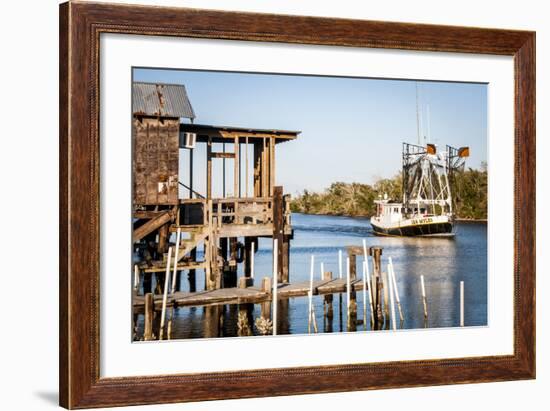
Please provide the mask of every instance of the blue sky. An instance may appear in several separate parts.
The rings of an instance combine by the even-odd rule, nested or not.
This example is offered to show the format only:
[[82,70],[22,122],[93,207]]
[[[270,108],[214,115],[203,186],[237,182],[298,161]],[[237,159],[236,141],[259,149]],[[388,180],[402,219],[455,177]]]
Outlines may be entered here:
[[[296,130],[302,131],[297,140],[277,145],[276,185],[284,185],[285,192],[294,194],[305,189],[321,191],[336,181],[370,183],[379,177],[392,177],[401,170],[401,142],[417,143],[416,81],[307,76],[154,69],[134,69],[134,81],[162,82],[184,84],[197,117],[195,123],[258,128]],[[439,145],[470,146],[471,156],[466,165],[477,169],[487,159],[487,85],[472,83],[424,82],[418,81],[420,109],[424,133],[429,134],[429,141]],[[195,179],[195,185],[200,191],[204,189],[200,173]],[[213,172],[221,175],[222,167],[216,164]],[[185,170],[181,169],[181,179],[185,180]]]

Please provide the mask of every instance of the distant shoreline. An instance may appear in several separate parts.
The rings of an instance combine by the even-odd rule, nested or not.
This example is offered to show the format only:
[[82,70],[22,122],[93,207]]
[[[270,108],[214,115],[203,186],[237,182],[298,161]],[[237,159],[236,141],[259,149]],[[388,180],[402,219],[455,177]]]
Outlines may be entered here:
[[[369,219],[373,216],[365,215],[351,215],[343,214],[329,213],[331,214],[323,213],[314,213],[296,212],[292,212],[296,214],[310,215],[321,216],[339,217],[356,218]],[[487,223],[488,219],[482,219],[468,218],[456,217],[455,221],[463,223]]]

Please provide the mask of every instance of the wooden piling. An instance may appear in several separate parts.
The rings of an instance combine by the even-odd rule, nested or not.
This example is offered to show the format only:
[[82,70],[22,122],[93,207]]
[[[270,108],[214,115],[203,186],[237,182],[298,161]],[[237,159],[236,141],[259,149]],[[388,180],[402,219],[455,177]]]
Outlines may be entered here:
[[[195,292],[196,290],[196,271],[195,269],[191,269],[188,273],[189,286],[190,292]],[[191,258],[191,260],[194,264],[197,260],[197,249],[195,248],[190,252]]]
[[240,304],[238,307],[237,330],[238,336],[252,336],[251,312],[253,305],[251,304]]
[[177,228],[176,237],[175,251],[174,258],[174,265],[172,279],[171,293],[173,294],[175,292],[176,286],[176,282],[178,270],[177,271],[180,244],[181,232],[181,228],[179,227]]
[[460,281],[460,327],[464,327],[464,281]]
[[284,224],[283,201],[283,189],[280,185],[274,188],[273,195],[273,238],[278,241],[273,243],[277,245],[276,250],[277,266],[278,270],[277,273],[278,283],[283,282],[283,252],[282,247],[284,240]]
[[166,311],[168,292],[169,287],[170,283],[170,272],[171,268],[170,263],[171,263],[172,247],[168,248],[168,256],[167,260],[165,277],[163,295],[162,306],[160,326],[159,335],[159,340],[163,340],[163,334],[165,322]]
[[384,315],[386,327],[387,329],[389,326],[389,318],[390,314],[389,299],[389,288],[388,275],[387,270],[382,272],[382,284],[384,296]]
[[250,270],[251,278],[254,278],[255,273],[255,269],[254,262],[256,249],[255,251],[255,243],[253,240],[251,243],[250,263]]
[[382,324],[383,318],[382,312],[381,291],[382,290],[381,283],[381,263],[382,247],[369,247],[369,253],[372,257],[373,265],[373,274],[371,278],[372,291],[373,301],[373,305],[375,313],[374,316],[375,323],[374,328],[376,329],[380,329]]
[[272,295],[273,305],[273,314],[272,312],[273,320],[273,336],[277,335],[277,302],[278,280],[278,266],[277,268],[278,259],[277,252],[278,248],[277,239],[273,239],[273,291]]
[[350,270],[350,260],[348,256],[346,259],[346,287],[347,307],[347,319],[349,324],[350,308],[350,303],[351,297],[350,293],[351,291]]
[[395,314],[394,298],[394,294],[393,283],[391,280],[391,269],[392,271],[391,263],[391,259],[390,262],[387,267],[388,274],[390,277],[389,281],[387,281],[388,289],[390,296],[391,320],[392,327],[394,331],[397,329]]
[[420,276],[421,280],[421,290],[423,305],[424,315],[425,325],[426,325],[428,317],[427,304],[424,276],[422,275]]
[[[316,319],[314,307],[313,302],[313,293],[311,289],[309,292],[308,290],[308,297],[310,302],[309,307],[310,305],[309,312],[309,320],[313,325],[313,329],[315,333],[318,333],[318,329]],[[308,326],[308,333],[312,333],[311,332]]]
[[[332,325],[333,313],[333,296],[332,294],[328,294],[324,296],[324,302],[326,306],[326,310],[325,315],[326,317],[330,322]],[[333,273],[329,271],[323,273],[323,278],[321,278],[325,281],[331,281],[333,278]]]
[[144,327],[144,341],[148,341],[153,339],[153,329],[154,307],[153,293],[146,293],[145,296],[145,304]]
[[[313,279],[314,273],[315,259],[314,255],[311,256],[310,267],[310,281],[309,292],[311,292],[312,292],[313,288]],[[310,297],[308,300],[308,333],[311,333],[311,327],[312,323],[311,318],[312,304],[312,300]]]
[[339,278],[342,279],[343,277],[342,260],[342,250],[339,250],[338,254],[339,268]]
[[134,291],[137,292],[138,292],[139,288],[140,278],[140,270],[138,265],[136,263],[134,266]]
[[[261,315],[264,319],[269,320],[271,320],[271,303],[270,301],[266,301],[261,303]],[[263,292],[271,294],[272,292],[272,282],[270,277],[266,277],[262,278],[261,288]]]
[[159,238],[157,247],[157,251],[160,255],[166,252],[167,242],[168,242],[169,228],[169,224],[164,224],[164,225],[160,227],[158,231],[159,233]]
[[368,284],[366,276],[367,262],[368,261],[364,261],[363,264],[363,272],[362,270],[363,278],[363,291],[362,289],[363,297],[363,326],[366,331],[367,325],[367,290]]
[[[370,277],[370,273],[367,247],[365,238],[363,239],[363,243],[364,265],[364,290],[368,288],[369,303],[371,312],[371,327],[374,327],[375,319],[374,307],[373,302],[373,296],[372,285]],[[366,329],[366,323],[365,326]]]
[[389,257],[390,276],[390,280],[392,283],[392,288],[394,292],[397,305],[400,319],[400,322],[403,323],[404,319],[404,317],[402,311],[402,307],[401,307],[399,294],[396,282],[394,266],[393,265],[392,259],[393,258]]

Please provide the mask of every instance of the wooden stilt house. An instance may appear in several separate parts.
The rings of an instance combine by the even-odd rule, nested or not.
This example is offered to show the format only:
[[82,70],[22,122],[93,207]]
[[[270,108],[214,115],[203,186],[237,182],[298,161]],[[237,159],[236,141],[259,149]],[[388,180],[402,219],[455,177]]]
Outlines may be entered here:
[[[141,271],[147,273],[164,272],[166,267],[165,254],[169,245],[170,233],[180,230],[181,240],[177,246],[177,271],[188,271],[191,291],[195,291],[196,270],[205,270],[205,289],[212,289],[250,285],[253,281],[252,253],[258,251],[258,237],[277,238],[278,282],[289,282],[289,245],[292,235],[288,197],[283,194],[283,188],[275,185],[276,145],[296,139],[300,132],[292,131],[193,124],[195,115],[183,85],[133,83],[133,123],[134,153],[133,170],[134,188],[133,195],[134,245],[156,250],[156,254],[150,251],[141,265]],[[237,285],[238,264],[242,264],[244,276]],[[222,173],[213,173],[214,169],[221,169]]]

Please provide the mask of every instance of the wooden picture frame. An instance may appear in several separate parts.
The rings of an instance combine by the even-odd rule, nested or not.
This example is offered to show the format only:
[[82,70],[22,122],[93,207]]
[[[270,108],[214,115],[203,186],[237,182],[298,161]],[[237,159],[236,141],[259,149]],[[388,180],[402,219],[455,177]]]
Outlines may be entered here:
[[[70,2],[60,5],[60,315],[60,405],[69,408],[83,408],[268,396],[527,379],[535,378],[535,32],[322,18],[211,11],[191,9]],[[513,56],[515,76],[515,140],[514,337],[514,355],[394,362],[194,374],[183,374],[148,377],[100,378],[99,361],[99,231],[99,53],[101,33],[116,33],[213,39],[245,40],[444,52],[478,53]]]

